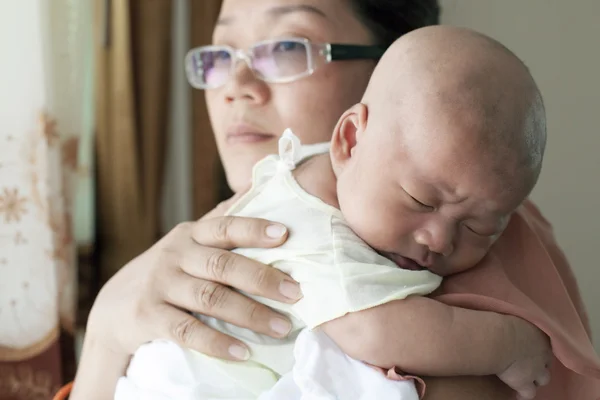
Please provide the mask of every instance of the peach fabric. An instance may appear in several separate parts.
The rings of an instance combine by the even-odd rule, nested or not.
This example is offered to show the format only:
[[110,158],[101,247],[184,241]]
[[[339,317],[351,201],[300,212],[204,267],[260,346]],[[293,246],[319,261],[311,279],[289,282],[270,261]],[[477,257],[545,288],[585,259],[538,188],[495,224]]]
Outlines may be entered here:
[[68,399],[73,387],[73,382],[69,382],[69,383],[65,385],[57,392],[53,398],[53,400],[64,400]]
[[445,279],[441,287],[431,297],[450,305],[466,308],[490,311],[518,316],[536,325],[550,337],[555,358],[552,368],[552,383],[541,389],[536,399],[545,400],[595,400],[600,399],[600,362],[590,339],[589,321],[572,271],[565,257],[554,239],[551,226],[532,202],[527,201],[512,218],[507,229],[484,260],[474,269]]
[[413,381],[420,399],[424,398],[426,390],[426,385],[424,381],[421,377],[410,375],[408,375],[396,367],[388,369],[381,368],[367,363],[366,365],[380,372],[384,375],[389,379],[395,381]]

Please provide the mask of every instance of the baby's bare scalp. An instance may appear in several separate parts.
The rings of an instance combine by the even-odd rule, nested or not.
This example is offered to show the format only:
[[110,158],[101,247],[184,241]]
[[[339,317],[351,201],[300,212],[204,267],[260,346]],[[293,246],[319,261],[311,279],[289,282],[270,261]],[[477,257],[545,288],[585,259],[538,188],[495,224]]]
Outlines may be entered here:
[[[516,55],[496,40],[468,29],[446,26],[437,26],[419,29],[400,38],[389,48],[375,70],[362,102],[369,107],[370,119],[378,119],[379,131],[410,135],[413,121],[424,116],[439,118],[443,115],[460,120],[461,124],[468,128],[460,131],[461,137],[451,138],[460,142],[475,144],[489,158],[495,158],[499,170],[511,168],[530,175],[531,186],[535,184],[540,173],[546,142],[546,122],[544,106],[541,94],[528,68]],[[384,124],[401,125],[403,129],[387,129],[380,126]]]

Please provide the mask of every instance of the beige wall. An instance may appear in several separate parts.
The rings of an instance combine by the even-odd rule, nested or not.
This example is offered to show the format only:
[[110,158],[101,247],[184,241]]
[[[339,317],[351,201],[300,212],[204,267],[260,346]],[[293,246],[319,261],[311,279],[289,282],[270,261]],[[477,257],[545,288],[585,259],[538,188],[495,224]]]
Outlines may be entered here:
[[442,0],[444,23],[474,28],[499,40],[523,59],[530,68],[541,89],[547,108],[549,139],[545,163],[541,179],[533,194],[533,198],[554,226],[557,236],[575,271],[592,320],[596,346],[600,350],[600,243],[600,133],[597,121],[600,116],[600,0]]

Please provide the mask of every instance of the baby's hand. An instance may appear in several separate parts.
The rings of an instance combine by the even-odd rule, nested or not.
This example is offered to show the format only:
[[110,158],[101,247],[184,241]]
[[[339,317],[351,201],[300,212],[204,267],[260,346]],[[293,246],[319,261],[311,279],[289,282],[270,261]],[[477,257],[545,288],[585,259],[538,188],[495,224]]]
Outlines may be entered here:
[[536,327],[528,322],[519,318],[514,317],[513,324],[514,331],[515,355],[514,359],[504,371],[497,375],[503,382],[516,391],[520,399],[533,399],[539,386],[547,385],[550,381],[550,363],[552,359],[552,352],[549,339],[545,334]]

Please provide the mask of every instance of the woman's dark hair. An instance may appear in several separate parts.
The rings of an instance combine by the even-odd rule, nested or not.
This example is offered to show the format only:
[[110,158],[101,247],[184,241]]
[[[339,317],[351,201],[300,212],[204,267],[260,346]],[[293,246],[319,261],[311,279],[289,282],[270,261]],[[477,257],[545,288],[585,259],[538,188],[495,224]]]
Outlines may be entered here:
[[413,30],[426,26],[439,24],[440,10],[438,0],[348,0],[352,5],[358,17],[373,34],[377,45],[387,48],[397,39],[401,36]]

